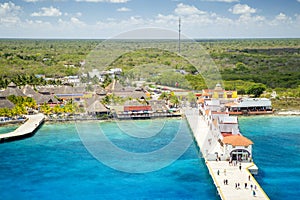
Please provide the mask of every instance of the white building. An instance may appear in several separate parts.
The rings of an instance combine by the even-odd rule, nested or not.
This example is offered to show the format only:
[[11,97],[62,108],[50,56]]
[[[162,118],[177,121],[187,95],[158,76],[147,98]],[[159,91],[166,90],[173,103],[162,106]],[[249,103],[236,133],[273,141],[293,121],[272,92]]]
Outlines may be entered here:
[[252,148],[253,142],[249,139],[239,134],[235,134],[237,135],[233,135],[224,137],[222,141],[223,145],[223,150],[226,161],[227,160],[247,161],[251,161],[252,157]]

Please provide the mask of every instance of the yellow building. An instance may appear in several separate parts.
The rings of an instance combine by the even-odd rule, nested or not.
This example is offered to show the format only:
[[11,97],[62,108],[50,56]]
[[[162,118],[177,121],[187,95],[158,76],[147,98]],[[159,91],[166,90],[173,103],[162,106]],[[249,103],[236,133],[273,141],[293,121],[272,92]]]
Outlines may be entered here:
[[228,91],[222,88],[221,85],[222,84],[216,84],[216,87],[213,89],[204,89],[202,92],[202,97],[205,99],[209,99],[213,98],[218,99],[227,99],[236,98],[238,97],[237,92],[236,90],[232,91]]

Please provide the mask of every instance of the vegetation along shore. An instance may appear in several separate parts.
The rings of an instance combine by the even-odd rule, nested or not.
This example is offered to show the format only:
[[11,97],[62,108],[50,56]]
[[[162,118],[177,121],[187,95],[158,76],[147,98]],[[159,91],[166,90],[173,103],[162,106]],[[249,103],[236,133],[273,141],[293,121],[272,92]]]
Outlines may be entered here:
[[[56,121],[63,119],[106,119],[112,117],[124,118],[131,117],[142,117],[179,116],[181,106],[187,103],[194,106],[200,92],[211,87],[218,83],[212,82],[211,86],[206,85],[202,75],[205,71],[200,72],[189,62],[175,53],[153,48],[141,49],[124,54],[115,60],[102,71],[103,67],[91,69],[85,62],[88,56],[103,40],[82,40],[0,39],[0,89],[0,109],[1,123],[8,120],[19,120],[22,115],[27,114],[41,112],[47,115],[48,119]],[[222,77],[222,85],[225,90],[237,92],[239,98],[271,98],[274,114],[291,115],[299,114],[300,108],[300,39],[234,39],[230,40],[196,40],[210,56],[219,70]]]

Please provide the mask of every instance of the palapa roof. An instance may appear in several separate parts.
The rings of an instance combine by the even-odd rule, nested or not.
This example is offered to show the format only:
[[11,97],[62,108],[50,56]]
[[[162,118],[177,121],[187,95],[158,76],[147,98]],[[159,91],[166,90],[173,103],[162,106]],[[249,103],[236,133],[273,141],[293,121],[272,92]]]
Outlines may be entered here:
[[225,144],[229,144],[233,146],[248,146],[253,144],[253,142],[249,139],[239,134],[234,135],[225,137],[224,136],[223,143]]
[[1,97],[0,98],[0,108],[9,108],[10,109],[14,107],[14,104],[12,102],[5,98]]
[[126,89],[118,82],[120,81],[113,80],[106,88],[105,86],[105,90],[113,92],[114,92],[120,91],[118,92],[123,91]]
[[18,86],[13,82],[10,82],[7,87],[13,87],[13,88]]
[[50,103],[56,104],[60,102],[53,96],[55,95],[40,95],[38,99],[36,101],[37,104]]
[[151,106],[153,111],[161,111],[168,110],[167,106],[166,105],[164,100],[151,100],[149,101],[148,101]]
[[39,89],[39,93],[43,93],[56,94],[83,94],[85,92],[85,88],[83,87],[75,87],[64,85],[63,86],[53,87],[44,87]]
[[22,92],[28,97],[30,97],[33,98],[37,103],[38,101],[43,95],[35,91],[31,86],[27,85],[22,89]]
[[35,100],[37,104],[52,103],[59,103],[57,99],[53,96],[55,95],[44,95],[37,92],[30,86],[28,85],[26,85],[22,90],[25,95],[29,97],[31,97]]
[[105,97],[97,96],[99,95],[94,95],[90,98],[85,99],[86,103],[86,107],[88,107],[96,101],[100,101]]
[[89,112],[108,112],[108,110],[103,104],[98,101],[94,101],[91,105],[87,107],[86,111]]
[[85,89],[84,87],[75,87],[64,85],[59,87],[54,88],[54,93],[57,94],[73,94],[84,93]]
[[11,82],[6,89],[2,92],[1,92],[0,96],[5,97],[7,97],[11,95],[20,96],[27,96],[12,82]]
[[124,97],[122,98],[130,97],[134,99],[139,99],[144,98],[144,100],[147,96],[144,92],[140,91],[124,91],[120,92],[115,92],[113,93],[117,96]]

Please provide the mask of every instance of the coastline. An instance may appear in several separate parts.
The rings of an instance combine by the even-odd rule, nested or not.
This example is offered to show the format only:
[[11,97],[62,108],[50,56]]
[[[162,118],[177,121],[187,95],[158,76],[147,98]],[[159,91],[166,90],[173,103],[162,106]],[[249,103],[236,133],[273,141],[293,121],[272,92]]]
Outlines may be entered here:
[[300,115],[300,110],[282,110],[274,112],[274,115],[284,116],[295,115]]
[[[96,118],[67,118],[55,119],[46,117],[44,121],[46,123],[70,123],[74,122],[91,121],[107,122],[118,121],[124,121],[124,119],[120,119],[116,118],[100,119]],[[275,111],[273,114],[257,115],[241,115],[240,117],[244,118],[255,117],[259,117],[257,116],[264,117],[274,117],[279,116],[284,117],[295,116],[300,116],[300,110],[277,110],[279,111]],[[0,123],[0,127],[4,127],[20,125],[22,124],[27,120],[12,120],[14,121],[9,121]],[[125,119],[126,120],[144,120],[155,119],[153,118],[147,118],[143,119]],[[181,118],[186,116],[173,116],[175,117],[170,117],[173,118]],[[162,117],[160,118],[154,118],[156,119],[171,118],[169,117]]]

